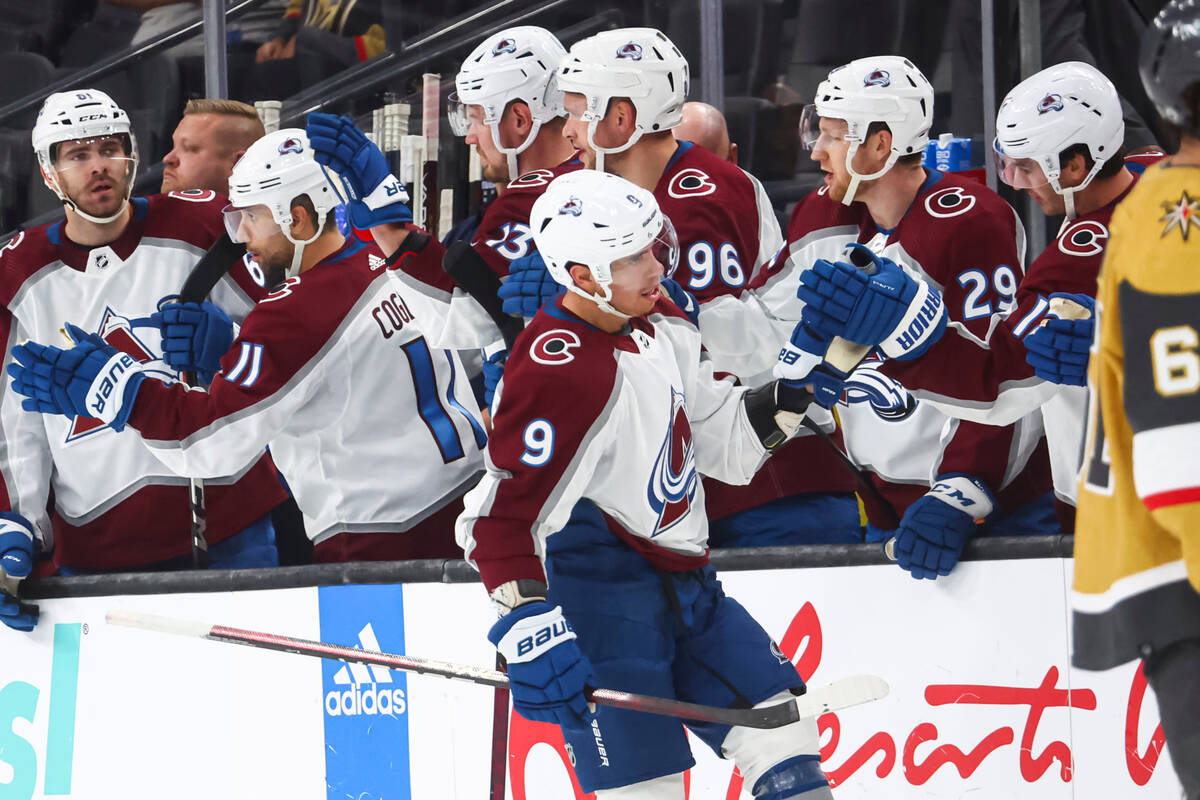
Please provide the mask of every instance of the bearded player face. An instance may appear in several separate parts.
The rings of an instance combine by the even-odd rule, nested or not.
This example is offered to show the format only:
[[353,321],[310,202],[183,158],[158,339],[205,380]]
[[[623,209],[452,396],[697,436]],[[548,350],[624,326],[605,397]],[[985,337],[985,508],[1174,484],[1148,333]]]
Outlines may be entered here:
[[128,152],[123,137],[107,136],[88,139],[67,141],[57,144],[53,166],[61,190],[79,209],[90,215],[103,218],[115,214],[126,200],[128,183],[132,179],[133,161]]

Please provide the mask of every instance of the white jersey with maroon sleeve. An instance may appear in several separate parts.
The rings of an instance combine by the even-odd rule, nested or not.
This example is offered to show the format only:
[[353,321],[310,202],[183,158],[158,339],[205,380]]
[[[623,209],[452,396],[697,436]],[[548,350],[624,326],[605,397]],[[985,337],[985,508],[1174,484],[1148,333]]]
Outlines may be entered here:
[[431,347],[422,334],[420,319],[386,275],[383,256],[376,246],[351,240],[340,250],[263,299],[247,319],[207,392],[154,381],[143,382],[129,424],[139,431],[149,450],[171,468],[203,476],[226,473],[269,444],[276,462],[287,477],[314,544],[343,532],[394,532],[407,530],[463,493],[481,473],[486,439],[463,367],[452,351]]
[[[108,245],[86,248],[67,240],[62,221],[21,233],[0,252],[0,297],[4,303],[3,328],[6,364],[14,346],[28,340],[67,348],[73,343],[64,334],[64,323],[72,322],[139,360],[161,379],[173,382],[177,374],[163,362],[159,329],[134,324],[155,312],[159,298],[177,293],[202,254],[224,231],[221,213],[225,199],[211,192],[181,192],[131,200],[132,218],[120,236]],[[102,570],[157,562],[190,552],[188,476],[165,467],[133,438],[119,436],[99,420],[27,413],[5,379],[0,406],[3,454],[1,472],[6,506],[32,520],[46,547],[55,544],[57,562],[74,568]],[[261,453],[212,478],[207,487],[209,542],[221,541],[262,516],[286,497],[269,459]],[[265,293],[260,276],[239,262],[221,280],[210,296],[239,322]],[[45,511],[51,491],[55,512]]]
[[706,564],[708,529],[700,472],[730,483],[747,483],[767,455],[747,419],[742,398],[745,391],[730,379],[715,380],[710,361],[702,358],[699,333],[670,302],[660,302],[646,318],[634,318],[623,331],[612,335],[588,325],[562,308],[561,300],[542,309],[517,340],[498,393],[485,477],[466,497],[466,510],[457,523],[457,539],[478,569],[489,591],[510,579],[543,579],[544,539],[562,528],[578,500],[590,499],[607,515],[612,531],[662,570],[686,570]]

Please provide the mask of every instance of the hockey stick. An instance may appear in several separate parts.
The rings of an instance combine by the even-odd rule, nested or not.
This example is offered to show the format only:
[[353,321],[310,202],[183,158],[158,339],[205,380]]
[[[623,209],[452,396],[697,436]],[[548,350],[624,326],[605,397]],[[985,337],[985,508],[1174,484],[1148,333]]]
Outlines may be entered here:
[[[178,301],[200,303],[204,301],[218,282],[246,253],[245,245],[233,242],[227,233],[223,233],[191,270],[180,291]],[[209,565],[208,546],[206,535],[206,505],[203,481],[197,478],[189,478],[189,502],[192,522],[190,534],[193,566],[200,570]],[[188,371],[183,377],[186,384],[190,386],[198,385],[197,375]]]
[[[449,678],[497,688],[509,688],[508,676],[498,671],[406,655],[385,653],[280,635],[130,611],[110,610],[105,619],[110,624],[342,661],[382,666],[393,669]],[[777,728],[801,719],[880,699],[888,693],[887,683],[877,676],[853,676],[808,692],[795,700],[759,708],[726,708],[707,706],[670,699],[600,688],[585,688],[589,703],[696,721],[755,728]]]
[[422,112],[421,133],[425,146],[424,160],[421,177],[423,185],[424,219],[424,228],[435,236],[439,236],[438,226],[440,207],[440,197],[438,189],[438,166],[440,122],[440,74],[425,73],[422,80]]

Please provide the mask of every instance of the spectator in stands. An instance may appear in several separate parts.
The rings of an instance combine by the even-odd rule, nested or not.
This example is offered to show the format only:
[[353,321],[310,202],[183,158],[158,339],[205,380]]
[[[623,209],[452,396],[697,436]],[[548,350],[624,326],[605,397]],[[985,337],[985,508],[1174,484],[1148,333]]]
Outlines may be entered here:
[[386,48],[386,39],[382,22],[382,0],[289,0],[287,8],[272,37],[257,49],[256,56],[257,63],[240,91],[244,100],[278,99],[295,94],[302,88],[331,76],[355,64],[379,56]]
[[725,118],[721,111],[709,104],[697,101],[688,101],[682,107],[682,121],[673,131],[676,140],[693,142],[732,164],[738,164],[738,153],[737,144],[730,141]]
[[252,143],[265,134],[264,127],[253,107],[238,101],[215,99],[194,99],[187,102],[181,119],[172,135],[173,148],[163,159],[164,169],[161,187],[163,193],[187,189],[206,189],[228,195],[228,178],[234,165]]

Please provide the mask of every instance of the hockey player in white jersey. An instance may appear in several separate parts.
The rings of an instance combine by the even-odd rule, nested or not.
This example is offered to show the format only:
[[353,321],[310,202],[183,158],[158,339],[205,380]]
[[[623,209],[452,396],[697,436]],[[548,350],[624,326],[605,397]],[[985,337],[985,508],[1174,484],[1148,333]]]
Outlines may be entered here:
[[[467,510],[457,523],[458,538],[503,615],[488,635],[508,662],[515,709],[527,718],[561,724],[582,787],[602,800],[683,800],[685,772],[694,762],[680,721],[602,707],[591,715],[582,691],[586,682],[720,706],[779,702],[802,690],[797,671],[743,607],[724,595],[709,562],[701,472],[735,484],[748,482],[770,452],[794,435],[812,397],[801,385],[774,381],[753,390],[714,377],[712,364],[702,353],[698,330],[660,289],[673,231],[651,193],[617,176],[586,170],[559,177],[535,203],[530,217],[536,243],[554,277],[569,291],[541,309],[516,341],[497,394],[486,476],[467,496]],[[758,800],[833,797],[819,765],[816,723],[810,718],[772,731],[689,723],[690,730],[718,753],[735,761]],[[586,498],[600,509],[608,528],[560,531],[577,503]]]
[[[69,318],[142,364],[145,370],[169,380],[178,374],[163,361],[163,343],[157,327],[147,324],[161,297],[178,292],[199,258],[221,235],[224,198],[208,190],[131,197],[139,153],[127,114],[102,91],[82,89],[49,95],[32,130],[32,142],[46,186],[63,201],[65,219],[18,233],[0,252],[0,332],[8,364],[15,346],[27,339],[64,344],[63,321]],[[21,412],[18,398],[4,388],[0,393],[0,506],[31,549],[35,538],[61,571],[87,572],[191,566],[191,518],[187,474],[168,469],[135,441],[119,438],[106,423],[91,419],[43,418]],[[266,566],[277,562],[268,512],[286,498],[269,457],[259,450],[228,471],[211,474],[206,486],[208,553],[216,566]],[[236,264],[213,288],[211,298],[239,321],[267,291],[244,264]]]
[[16,391],[30,395],[25,408],[77,417],[98,417],[116,429],[135,428],[150,451],[170,467],[205,477],[239,469],[267,444],[289,481],[319,561],[399,559],[454,556],[458,552],[449,533],[462,495],[479,477],[486,440],[469,386],[456,354],[428,346],[415,315],[387,275],[386,260],[377,247],[340,234],[332,211],[339,200],[323,168],[315,162],[303,129],[283,129],[259,139],[236,164],[230,179],[231,203],[224,215],[229,232],[263,268],[285,268],[288,279],[248,315],[233,346],[223,353],[208,353],[202,327],[229,323],[212,314],[191,335],[197,367],[219,358],[218,371],[207,393],[163,382],[92,335],[77,337],[78,344],[68,351],[31,342],[17,349],[23,367],[11,368]]

